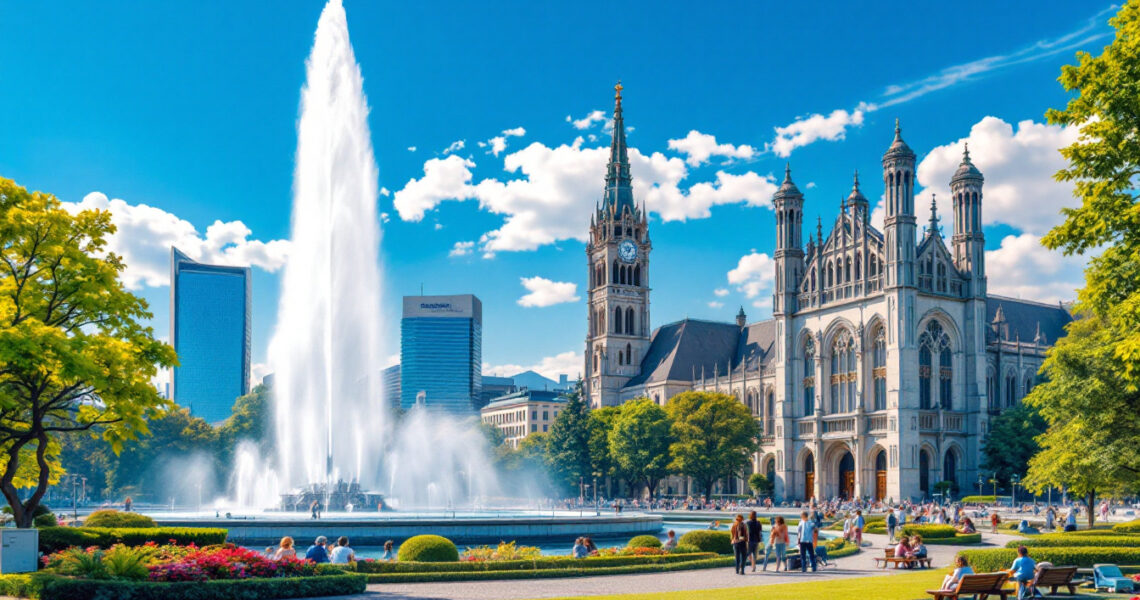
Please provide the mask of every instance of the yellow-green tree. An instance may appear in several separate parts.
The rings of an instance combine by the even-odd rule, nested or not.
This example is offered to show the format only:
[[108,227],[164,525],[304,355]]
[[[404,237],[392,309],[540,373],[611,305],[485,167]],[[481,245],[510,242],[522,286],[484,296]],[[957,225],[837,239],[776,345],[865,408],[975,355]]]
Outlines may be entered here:
[[674,440],[670,446],[671,470],[694,479],[706,494],[711,494],[713,483],[719,478],[737,476],[750,465],[752,453],[757,450],[760,426],[747,407],[729,395],[707,392],[684,392],[672,398],[666,403],[666,412],[671,422],[671,432]]
[[671,459],[669,448],[672,441],[669,418],[664,409],[648,398],[640,398],[623,404],[620,412],[613,421],[608,437],[610,452],[617,471],[626,475],[628,479],[636,483],[645,485],[652,497],[659,482],[667,475]]
[[[50,451],[57,436],[86,431],[99,425],[102,436],[117,452],[125,441],[147,432],[146,418],[162,415],[169,405],[149,383],[159,367],[172,366],[176,360],[172,348],[154,338],[152,329],[141,323],[151,317],[143,300],[126,290],[118,278],[124,266],[120,258],[106,251],[107,237],[115,231],[108,212],[91,210],[70,214],[52,194],[29,192],[8,179],[0,178],[0,448],[4,462],[0,469],[0,489],[11,508],[18,527],[31,527],[33,512],[59,468]],[[16,490],[22,477],[33,491],[22,503]],[[34,479],[30,478],[28,463],[34,464]]]

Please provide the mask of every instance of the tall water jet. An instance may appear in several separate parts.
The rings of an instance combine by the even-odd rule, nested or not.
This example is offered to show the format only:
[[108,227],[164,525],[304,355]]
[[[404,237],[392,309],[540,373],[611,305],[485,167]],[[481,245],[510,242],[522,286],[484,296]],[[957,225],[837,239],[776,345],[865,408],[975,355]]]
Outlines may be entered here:
[[268,353],[274,376],[279,483],[286,489],[344,479],[372,488],[380,483],[382,454],[387,430],[379,377],[384,352],[380,318],[379,223],[377,216],[378,174],[370,138],[362,76],[350,42],[345,12],[340,0],[330,0],[321,13],[312,49],[306,64],[307,81],[302,91],[296,156],[290,256],[283,276],[277,326]]

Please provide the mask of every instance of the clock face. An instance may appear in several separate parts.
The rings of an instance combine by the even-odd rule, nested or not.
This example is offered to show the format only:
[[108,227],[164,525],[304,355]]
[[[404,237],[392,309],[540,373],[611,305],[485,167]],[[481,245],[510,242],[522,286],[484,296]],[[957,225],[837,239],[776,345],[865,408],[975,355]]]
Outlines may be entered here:
[[636,244],[633,241],[626,239],[619,245],[618,250],[619,257],[626,263],[631,263],[636,260],[638,251]]

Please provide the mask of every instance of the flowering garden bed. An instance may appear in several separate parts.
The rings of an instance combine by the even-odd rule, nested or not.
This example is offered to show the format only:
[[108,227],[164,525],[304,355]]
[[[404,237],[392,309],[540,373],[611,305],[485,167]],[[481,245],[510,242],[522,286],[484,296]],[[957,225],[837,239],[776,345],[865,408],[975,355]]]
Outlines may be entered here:
[[337,568],[296,559],[270,560],[259,553],[227,544],[200,548],[194,545],[158,544],[151,542],[140,546],[115,545],[108,549],[75,547],[43,556],[43,570],[33,575],[13,575],[0,578],[0,593],[51,600],[123,599],[128,600],[195,600],[237,598],[244,600],[340,595],[364,592],[366,576],[347,573]]

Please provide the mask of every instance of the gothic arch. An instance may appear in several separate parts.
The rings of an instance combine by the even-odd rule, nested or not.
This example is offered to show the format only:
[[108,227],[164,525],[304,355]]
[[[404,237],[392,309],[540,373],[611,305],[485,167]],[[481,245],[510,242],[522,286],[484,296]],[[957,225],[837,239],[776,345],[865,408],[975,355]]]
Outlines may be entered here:
[[626,324],[625,326],[627,335],[635,335],[635,323],[634,310],[631,306],[626,309]]
[[944,331],[949,337],[952,351],[956,351],[962,348],[962,336],[957,323],[950,315],[940,308],[936,307],[925,312],[918,321],[916,336],[921,334],[927,327],[930,320],[938,320]]
[[961,470],[965,453],[957,442],[951,442],[947,444],[942,456],[940,465],[941,475],[940,481],[950,481],[959,487],[958,472]]
[[639,264],[634,267],[633,278],[633,285],[640,287],[641,285],[641,270]]
[[619,271],[620,271],[617,259],[613,259],[612,268],[611,272],[612,276],[612,284],[619,284]]
[[821,345],[826,348],[830,348],[834,342],[835,338],[841,331],[845,331],[852,336],[852,340],[856,339],[855,333],[858,329],[850,320],[844,317],[837,317],[829,323],[823,334],[823,342]]
[[614,314],[614,333],[621,334],[623,330],[623,312],[621,306],[615,307]]

